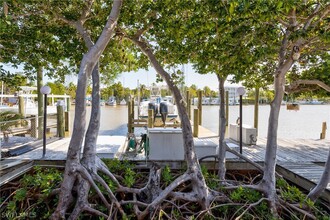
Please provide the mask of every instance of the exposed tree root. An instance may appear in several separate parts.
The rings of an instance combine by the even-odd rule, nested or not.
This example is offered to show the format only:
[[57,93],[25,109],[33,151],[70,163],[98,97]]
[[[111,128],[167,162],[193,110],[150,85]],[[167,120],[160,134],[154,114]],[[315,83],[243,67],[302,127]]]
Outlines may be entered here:
[[256,206],[260,204],[262,201],[267,200],[266,198],[261,198],[261,199],[254,203],[248,205],[248,206],[239,216],[234,219],[237,220],[238,220],[242,218],[246,212],[250,210],[251,208]]
[[290,203],[283,201],[285,200],[279,199],[279,201],[282,206],[282,207],[286,207],[286,210],[288,210],[287,206],[293,209],[299,213],[304,214],[302,215],[306,216],[311,219],[316,219],[316,217],[310,213],[294,204],[290,204]]
[[[120,188],[111,189],[106,185],[109,178],[105,179],[99,173],[95,175],[96,170],[88,173],[105,198],[106,204],[104,202],[87,178],[86,174],[82,175],[79,170],[74,189],[72,193],[75,199],[75,207],[67,211],[70,215],[65,217],[69,219],[78,219],[82,213],[92,216],[97,216],[107,219],[123,219],[124,215],[120,211],[118,207],[122,208],[126,215],[134,215],[136,219],[170,218],[171,219],[203,219],[210,217],[216,219],[220,218],[233,219],[249,218],[249,216],[260,216],[260,209],[269,214],[269,209],[262,208],[266,204],[260,205],[264,201],[268,201],[268,198],[254,191],[263,192],[259,185],[252,185],[255,177],[249,173],[246,173],[246,177],[238,176],[238,179],[243,179],[245,184],[251,181],[251,185],[239,185],[224,187],[219,184],[220,188],[216,190],[209,189],[210,194],[208,198],[214,198],[206,209],[202,209],[200,203],[192,187],[191,176],[188,172],[181,174],[177,179],[177,186],[165,186],[162,179],[156,178],[162,175],[158,166],[149,168],[155,171],[150,171],[147,179],[147,171],[135,181],[139,186],[144,181],[144,186],[139,189],[120,186]],[[280,197],[276,206],[283,219],[289,216],[294,219],[300,219],[303,217],[310,219],[316,219],[316,214],[322,215],[323,210],[312,208],[307,204],[288,202]],[[55,193],[49,193],[47,199],[39,192],[31,188],[31,195],[23,202],[19,205],[25,213],[38,209],[36,200],[43,199],[48,210],[52,210],[51,203],[55,197]],[[8,204],[10,200],[14,199],[20,188],[18,184],[18,188],[7,187],[6,197],[3,201],[0,211],[2,212]],[[254,196],[257,200],[252,201],[246,200],[238,200],[230,196],[238,192],[245,196]],[[147,189],[159,190],[159,196],[149,197],[146,193]],[[221,214],[221,210],[230,210],[227,216]],[[155,204],[153,200],[162,200]],[[167,190],[173,191],[165,195]],[[281,189],[278,189],[277,194],[280,194]],[[53,190],[58,191],[57,185]],[[253,189],[252,191],[239,189]],[[114,197],[110,196],[111,192]],[[114,204],[117,200],[118,204]]]

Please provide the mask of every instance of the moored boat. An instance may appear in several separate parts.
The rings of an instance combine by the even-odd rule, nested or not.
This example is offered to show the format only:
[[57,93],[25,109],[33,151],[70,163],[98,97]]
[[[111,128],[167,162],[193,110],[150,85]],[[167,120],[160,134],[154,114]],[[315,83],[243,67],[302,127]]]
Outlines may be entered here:
[[120,103],[120,105],[127,105],[126,101],[124,100],[126,99],[122,99]]
[[116,106],[117,105],[116,98],[114,96],[110,96],[107,102],[106,103],[107,105],[112,106]]
[[178,117],[177,108],[175,104],[174,105],[174,100],[172,96],[168,96],[162,97],[161,95],[160,88],[156,86],[154,86],[150,89],[151,93],[150,99],[146,100],[143,100],[139,105],[138,114],[140,119],[147,119],[148,117],[148,109],[152,109],[154,113],[154,125],[157,126],[161,126],[166,124],[166,122],[174,122],[176,121]]
[[318,105],[323,104],[323,101],[320,101],[316,99],[314,99],[310,100],[300,101],[299,104],[310,105]]

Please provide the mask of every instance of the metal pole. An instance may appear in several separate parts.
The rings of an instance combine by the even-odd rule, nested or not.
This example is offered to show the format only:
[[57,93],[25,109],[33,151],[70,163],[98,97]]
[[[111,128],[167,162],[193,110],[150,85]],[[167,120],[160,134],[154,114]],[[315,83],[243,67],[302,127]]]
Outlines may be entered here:
[[4,89],[3,81],[2,80],[1,93],[1,98],[0,105],[3,105],[3,99],[4,93],[3,95]]
[[242,115],[242,95],[238,96],[240,97],[240,106],[239,111],[240,117],[239,115],[240,119],[239,121],[240,123],[240,146],[239,144],[240,148],[240,154],[242,154],[242,126],[243,122],[242,118],[243,120]]
[[228,128],[229,118],[229,91],[224,92],[226,93],[226,104],[225,102],[226,108],[225,112],[226,116],[226,125]]
[[[137,95],[138,101],[137,99],[138,113],[138,120],[140,116],[140,84],[138,79],[137,81]],[[134,99],[133,101],[133,109],[134,107]],[[133,117],[134,119],[134,116]]]
[[45,157],[46,151],[46,137],[47,121],[47,94],[44,94],[44,113],[43,128],[43,158]]

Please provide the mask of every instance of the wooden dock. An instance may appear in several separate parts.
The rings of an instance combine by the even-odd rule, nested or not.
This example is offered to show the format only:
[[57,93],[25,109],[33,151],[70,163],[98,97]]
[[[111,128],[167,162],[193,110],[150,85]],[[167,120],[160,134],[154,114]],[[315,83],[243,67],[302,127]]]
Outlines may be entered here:
[[[326,161],[329,153],[330,140],[324,139],[310,140],[312,139],[278,139],[277,162],[276,171],[285,178],[293,182],[303,188],[309,190],[314,187],[319,181],[324,170]],[[265,154],[267,139],[265,138],[258,138],[257,145],[247,146],[248,145],[243,146],[243,155],[256,162],[263,162]],[[323,195],[323,198],[327,200],[330,204],[330,182],[329,182],[326,190]]]
[[[304,162],[321,163],[325,163],[329,152],[330,140],[324,139],[318,139],[314,140],[310,139],[277,139],[278,146],[277,155],[277,162],[293,162],[300,163]],[[247,156],[250,159],[256,162],[263,162],[264,160],[267,138],[258,138],[257,144],[251,146],[243,145],[243,154]]]
[[[278,139],[277,162],[276,171],[285,178],[308,190],[314,187],[318,182],[324,170],[325,164],[328,156],[330,144],[330,140],[325,139],[321,140],[292,139]],[[117,150],[121,148],[121,155],[126,148],[126,137],[122,136],[101,137],[98,144],[99,147],[97,152],[100,157],[117,157],[116,154]],[[30,169],[31,161],[40,159],[42,155],[42,148],[38,148],[33,151],[24,154],[20,156],[9,158],[0,162],[0,173],[4,174],[3,170],[7,169],[6,161],[15,166],[15,164],[26,164],[23,168],[18,170],[20,173],[27,169]],[[64,138],[47,145],[47,149],[46,160],[63,161],[66,159],[66,153],[70,138]],[[243,145],[243,155],[255,162],[263,164],[266,150],[266,138],[258,138],[257,145]],[[199,138],[194,138],[203,141],[212,142],[218,146],[218,138],[215,134],[200,126]],[[244,162],[242,160],[234,159],[233,160],[229,159],[230,166],[234,167],[236,162],[238,167]],[[323,197],[330,202],[330,182]],[[2,176],[1,176],[1,183],[9,181]],[[238,143],[229,139],[227,140],[238,145]],[[116,152],[109,151],[112,147]]]

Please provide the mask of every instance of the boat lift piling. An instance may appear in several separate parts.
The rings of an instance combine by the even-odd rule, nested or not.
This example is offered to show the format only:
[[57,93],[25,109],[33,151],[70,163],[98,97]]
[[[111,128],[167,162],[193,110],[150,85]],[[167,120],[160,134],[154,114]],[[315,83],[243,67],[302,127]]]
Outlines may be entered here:
[[198,124],[201,125],[202,125],[202,98],[203,92],[204,91],[200,90],[198,92],[198,110],[199,108],[198,117]]
[[26,115],[25,108],[24,97],[20,96],[18,98],[18,110],[19,114],[26,116],[24,115]]
[[193,126],[194,124],[193,129],[193,135],[194,137],[198,137],[199,133],[199,111],[200,113],[199,109],[194,109],[194,119]]
[[189,119],[191,120],[191,99],[190,92],[188,89],[186,92],[186,97],[187,111]]
[[326,135],[327,126],[326,122],[322,122],[322,130],[320,135],[320,139],[325,139]]
[[[181,123],[180,122],[176,120],[171,123],[165,125],[161,124],[162,125],[156,125],[155,123],[154,116],[154,112],[149,109],[148,112],[148,118],[146,119],[135,118],[134,110],[134,106],[133,97],[128,103],[128,133],[134,133],[134,127],[146,127],[150,128],[159,127],[181,127]],[[194,131],[194,136],[197,137],[199,136],[199,130],[202,123],[202,99],[203,91],[199,89],[198,94],[198,102],[197,109],[194,109],[193,127]],[[186,94],[186,102],[187,106],[186,107],[189,118],[190,120],[191,118],[191,110],[191,96],[189,91],[187,91]]]
[[154,126],[154,110],[152,109],[148,109],[148,128],[153,128]]
[[133,128],[132,124],[133,126],[134,115],[131,113],[133,113],[132,106],[132,104],[134,109],[134,103],[132,103],[132,99],[131,98],[128,102],[128,133],[133,133]]

